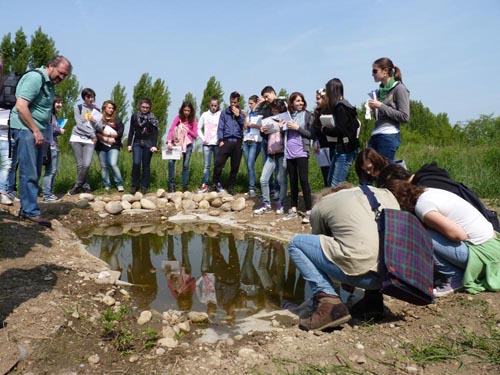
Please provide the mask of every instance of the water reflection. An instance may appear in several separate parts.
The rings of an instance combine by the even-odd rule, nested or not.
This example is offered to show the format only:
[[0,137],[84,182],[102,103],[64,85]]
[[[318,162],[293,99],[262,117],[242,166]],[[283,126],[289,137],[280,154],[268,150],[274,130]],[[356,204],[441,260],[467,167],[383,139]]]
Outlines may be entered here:
[[138,224],[121,227],[100,227],[79,234],[91,253],[107,262],[112,269],[121,271],[121,279],[134,284],[130,292],[141,309],[150,307],[159,311],[174,309],[185,311],[205,311],[216,321],[230,323],[266,308],[277,308],[288,305],[301,303],[304,299],[304,280],[300,277],[293,263],[289,259],[284,245],[278,241],[244,237],[241,233],[222,232],[223,228],[216,225],[204,225],[198,226],[187,224],[180,225],[167,224],[142,226]]

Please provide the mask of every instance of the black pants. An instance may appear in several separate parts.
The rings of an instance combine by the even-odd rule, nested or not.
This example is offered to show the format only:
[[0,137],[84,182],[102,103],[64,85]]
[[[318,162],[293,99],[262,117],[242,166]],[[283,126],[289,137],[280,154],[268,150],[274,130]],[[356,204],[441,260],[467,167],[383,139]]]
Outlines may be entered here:
[[289,175],[291,195],[291,207],[298,207],[298,191],[299,178],[304,198],[306,211],[311,210],[312,206],[312,200],[311,191],[308,178],[308,158],[304,157],[300,158],[292,159],[287,159],[287,170]]
[[241,160],[242,154],[242,140],[238,139],[236,142],[232,142],[225,140],[222,146],[218,149],[217,153],[217,157],[215,162],[213,178],[213,183],[216,185],[220,183],[222,171],[228,158],[231,157],[231,165],[229,177],[228,188],[234,188],[236,182],[236,178],[239,168]]

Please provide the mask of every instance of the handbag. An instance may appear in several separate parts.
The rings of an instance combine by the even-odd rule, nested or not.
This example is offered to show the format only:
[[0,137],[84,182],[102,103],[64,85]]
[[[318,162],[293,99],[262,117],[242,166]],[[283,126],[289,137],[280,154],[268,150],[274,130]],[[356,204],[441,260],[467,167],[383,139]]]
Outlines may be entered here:
[[419,220],[409,212],[392,209],[380,209],[380,204],[371,190],[365,185],[360,185],[362,190],[369,200],[371,208],[375,212],[379,235],[379,271],[382,285],[381,289],[382,293],[416,305],[425,305],[434,303],[433,286],[433,252],[432,241],[426,230]]

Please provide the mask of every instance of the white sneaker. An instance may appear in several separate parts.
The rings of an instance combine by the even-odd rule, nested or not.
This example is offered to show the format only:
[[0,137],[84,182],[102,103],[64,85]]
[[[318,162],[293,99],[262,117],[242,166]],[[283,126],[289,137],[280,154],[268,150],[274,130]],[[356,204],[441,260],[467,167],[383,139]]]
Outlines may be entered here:
[[254,210],[254,213],[259,215],[261,214],[268,213],[272,211],[271,205],[267,204],[264,203],[259,209]]
[[0,204],[7,205],[12,205],[13,203],[8,197],[6,194],[2,193],[0,195]]
[[298,213],[295,211],[289,210],[289,211],[288,215],[283,218],[283,220],[287,221],[288,220],[294,219],[298,217]]

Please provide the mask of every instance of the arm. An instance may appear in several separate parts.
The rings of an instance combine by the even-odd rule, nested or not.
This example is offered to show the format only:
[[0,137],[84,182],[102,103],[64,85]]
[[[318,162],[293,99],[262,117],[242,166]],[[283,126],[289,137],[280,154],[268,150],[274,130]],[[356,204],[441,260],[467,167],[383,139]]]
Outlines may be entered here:
[[188,134],[191,138],[194,141],[198,135],[198,124],[196,120],[193,120],[193,122],[188,128]]
[[453,241],[463,241],[467,240],[467,234],[463,228],[457,224],[450,220],[440,213],[436,211],[429,211],[423,218],[423,222],[430,228],[438,232],[447,238]]
[[180,120],[179,116],[176,116],[173,121],[170,127],[167,137],[167,143],[172,142],[175,129],[180,122]]
[[44,142],[44,138],[42,134],[37,126],[34,121],[31,113],[29,107],[30,102],[20,97],[17,97],[16,104],[15,106],[18,112],[19,116],[21,120],[32,132],[34,136],[35,140],[35,146],[41,146]]
[[204,112],[200,117],[198,124],[198,136],[201,140],[204,144],[205,142],[205,136],[203,132],[204,126],[205,128],[205,117]]
[[383,103],[382,102],[379,108],[379,113],[384,115],[389,118],[400,123],[405,123],[409,120],[410,116],[409,94],[406,88],[402,84],[398,84],[394,89],[394,94],[393,99],[396,105],[396,108],[393,108]]
[[135,115],[134,113],[131,117],[129,128],[129,130],[127,140],[127,148],[129,152],[132,150],[132,144],[134,136],[135,126]]
[[223,132],[226,122],[226,111],[223,111],[220,116],[218,126],[217,134],[217,138],[219,146],[220,146],[224,143],[222,141],[223,139],[224,134]]

